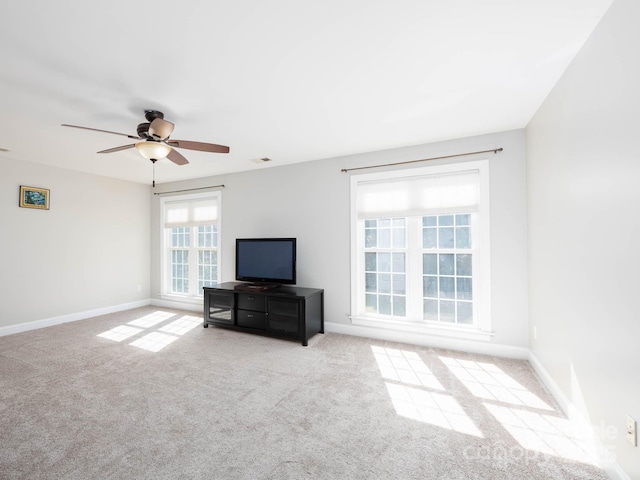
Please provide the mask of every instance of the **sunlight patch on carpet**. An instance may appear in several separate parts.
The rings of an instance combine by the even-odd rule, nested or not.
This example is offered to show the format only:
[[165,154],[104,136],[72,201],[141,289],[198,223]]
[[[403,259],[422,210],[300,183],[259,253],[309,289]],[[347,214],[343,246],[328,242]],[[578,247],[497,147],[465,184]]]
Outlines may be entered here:
[[554,409],[539,398],[495,365],[491,363],[460,359],[440,356],[439,358],[473,395],[479,398],[544,410],[552,411]]
[[379,368],[384,379],[395,381],[410,385],[427,387],[436,390],[444,391],[444,388],[421,358],[416,352],[405,351],[397,349],[371,346],[373,353]]
[[497,405],[485,402],[484,405],[522,447],[526,449],[577,461],[597,466],[597,456],[594,447],[587,439],[579,437],[574,430],[570,420],[544,413],[534,412],[529,410]]
[[450,395],[443,393],[445,389],[440,382],[419,355],[415,352],[377,346],[371,346],[372,351],[391,400],[396,413],[400,416],[450,430],[482,438],[483,435],[456,400]]
[[436,392],[431,392],[418,388],[386,382],[387,389],[397,414],[401,416],[439,427],[480,438],[485,437],[466,414],[461,406],[452,396]]
[[139,318],[127,323],[130,325],[146,328],[152,327],[170,318],[176,314],[169,312],[157,311]]
[[184,316],[160,328],[159,327],[159,331],[176,335],[183,335],[197,326],[202,325],[203,320],[199,317],[191,316]]
[[96,336],[119,342],[125,340],[143,331],[143,329],[136,328],[125,325],[121,325],[98,335]]
[[163,326],[158,325],[176,316],[176,314],[171,312],[156,311],[133,320],[102,333],[96,336],[119,342],[128,339],[137,335],[145,335],[128,344],[151,352],[157,352],[159,351],[193,329],[197,326],[202,324],[202,318],[191,315],[184,315],[177,319]]
[[178,337],[158,332],[152,332],[131,343],[129,345],[153,352],[157,352],[159,351],[174,341],[178,339]]

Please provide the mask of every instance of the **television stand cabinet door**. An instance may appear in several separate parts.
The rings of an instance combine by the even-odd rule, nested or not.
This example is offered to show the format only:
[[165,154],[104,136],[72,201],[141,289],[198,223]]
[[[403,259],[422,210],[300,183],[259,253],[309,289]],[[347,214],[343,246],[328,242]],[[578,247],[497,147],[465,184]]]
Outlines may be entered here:
[[204,328],[208,328],[209,324],[216,325],[234,325],[236,321],[236,299],[233,293],[222,291],[204,291]]

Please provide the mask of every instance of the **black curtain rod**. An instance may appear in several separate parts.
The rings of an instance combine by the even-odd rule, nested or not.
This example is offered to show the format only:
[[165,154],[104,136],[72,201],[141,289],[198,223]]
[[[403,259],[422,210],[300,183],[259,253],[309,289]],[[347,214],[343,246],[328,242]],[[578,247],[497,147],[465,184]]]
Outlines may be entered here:
[[209,186],[187,189],[178,190],[163,192],[154,192],[154,195],[160,195],[173,193],[177,193],[191,191],[201,190],[215,188],[225,188],[225,187],[224,183],[220,185]]
[[352,168],[346,169],[342,169],[341,172],[346,172],[366,169],[383,167],[392,166],[415,163],[434,160],[445,159],[464,156],[488,153],[492,152],[492,153],[496,154],[503,151],[502,147],[496,149],[464,153],[444,156],[415,160],[384,164],[375,165],[359,167]]

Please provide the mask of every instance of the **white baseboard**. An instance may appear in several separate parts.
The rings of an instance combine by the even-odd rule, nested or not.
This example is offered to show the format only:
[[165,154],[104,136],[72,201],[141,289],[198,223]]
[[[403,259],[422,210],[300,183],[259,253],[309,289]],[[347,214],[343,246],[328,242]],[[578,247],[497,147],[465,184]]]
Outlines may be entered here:
[[429,335],[411,332],[401,332],[364,326],[325,322],[325,332],[330,332],[370,338],[380,340],[392,341],[436,348],[448,349],[495,356],[525,360],[529,358],[529,348],[519,347],[487,342],[482,342]]
[[629,476],[623,470],[612,455],[610,451],[605,446],[597,435],[588,419],[581,413],[578,410],[564,393],[536,356],[530,350],[529,355],[529,361],[537,375],[548,390],[558,403],[560,407],[572,423],[586,436],[591,440],[598,455],[600,467],[605,471],[611,480],[631,480]]
[[90,310],[28,322],[2,327],[0,327],[0,336],[4,336],[56,325],[85,319],[107,314],[140,307],[151,305],[150,298],[138,301]]
[[187,302],[182,302],[160,299],[153,298],[149,301],[151,305],[160,307],[198,312],[203,313],[203,304],[201,300],[199,303]]

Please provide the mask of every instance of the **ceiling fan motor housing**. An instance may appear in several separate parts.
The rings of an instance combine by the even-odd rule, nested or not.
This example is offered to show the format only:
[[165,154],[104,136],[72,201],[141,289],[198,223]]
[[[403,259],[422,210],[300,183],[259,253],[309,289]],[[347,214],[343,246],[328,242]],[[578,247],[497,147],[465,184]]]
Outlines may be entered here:
[[148,139],[150,138],[148,133],[149,129],[150,123],[140,123],[137,128],[137,133],[140,138],[144,139]]
[[151,122],[157,118],[164,119],[164,115],[162,112],[154,110],[145,110],[145,117],[149,123],[150,122]]

